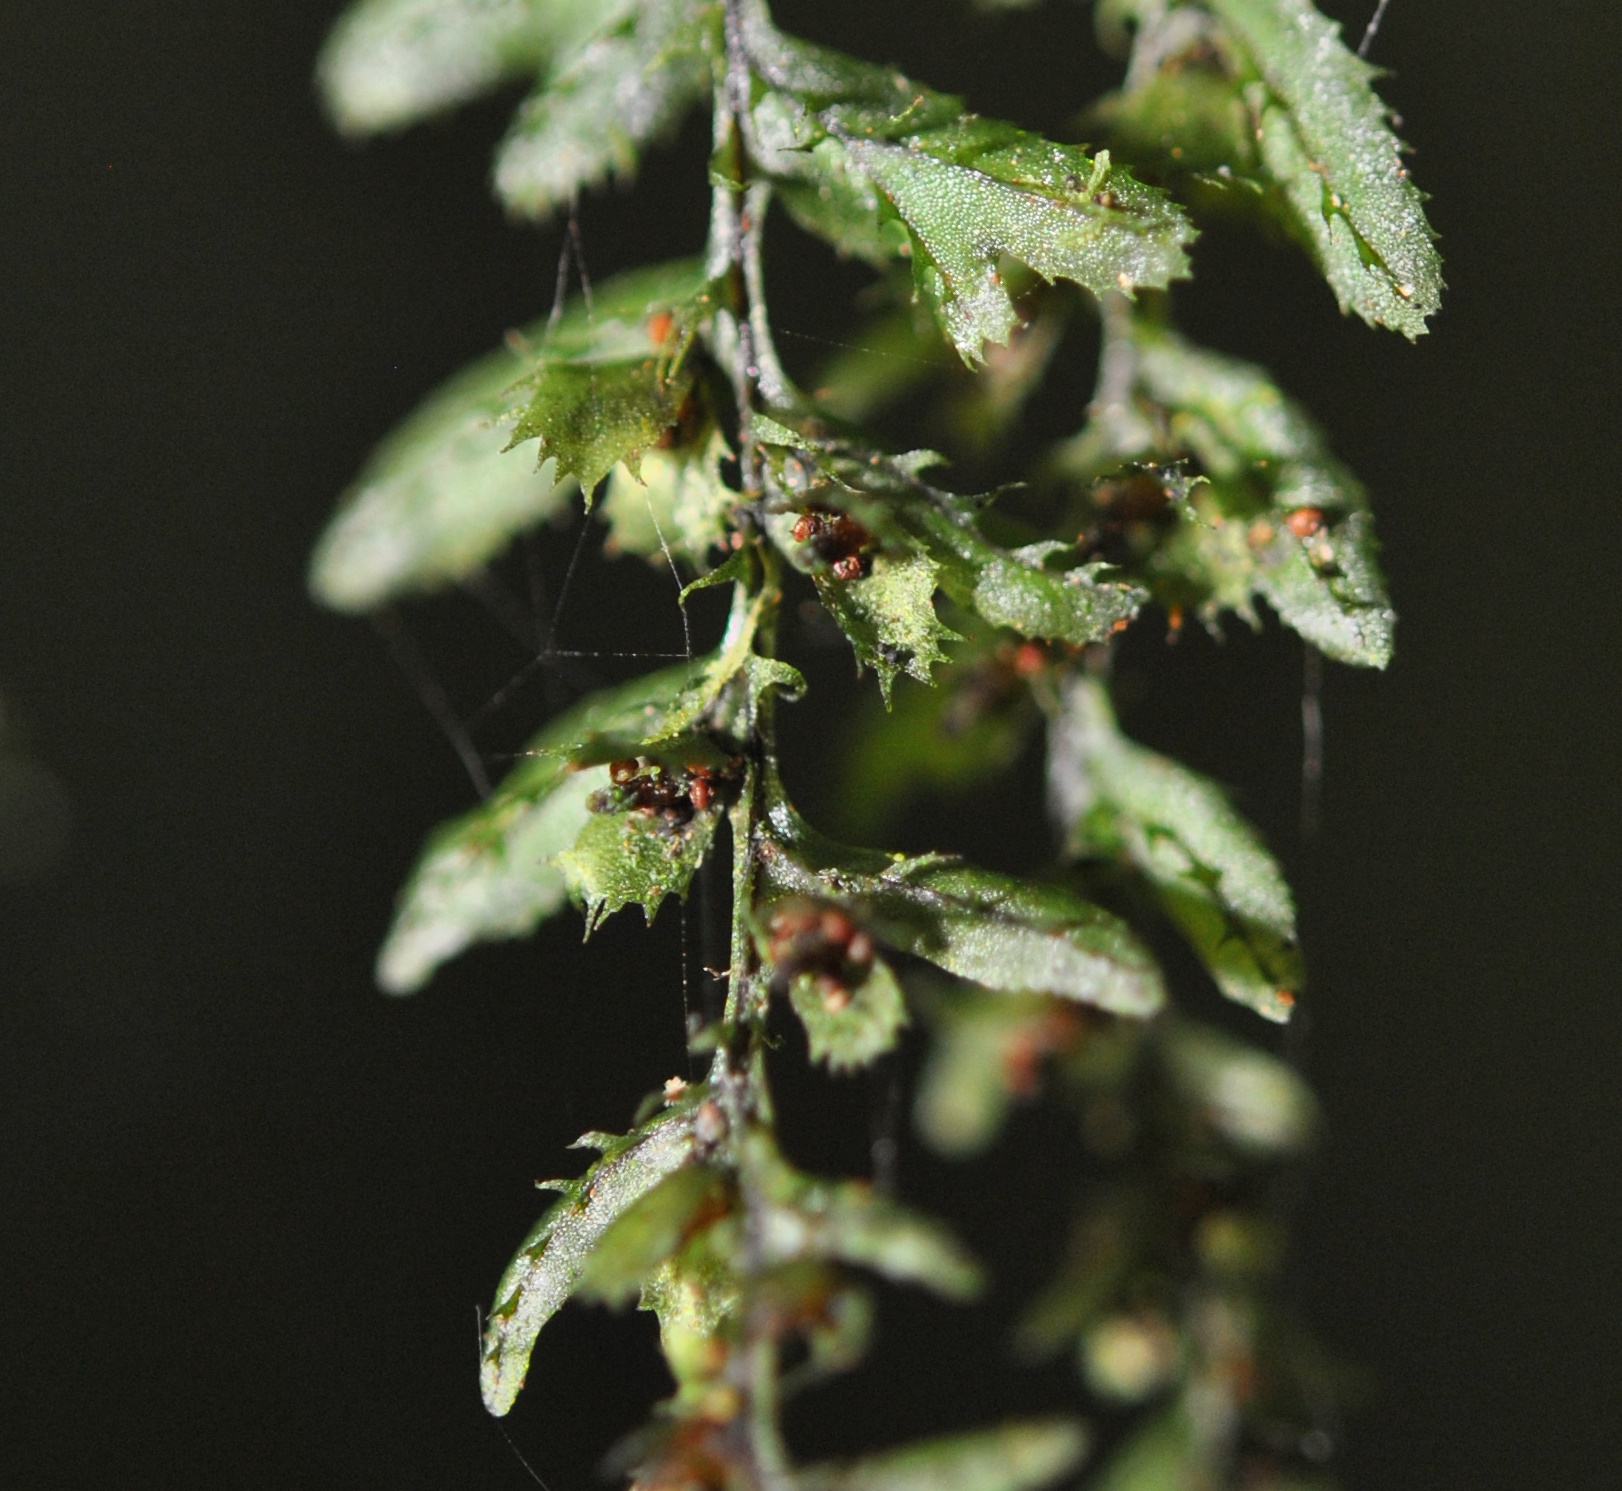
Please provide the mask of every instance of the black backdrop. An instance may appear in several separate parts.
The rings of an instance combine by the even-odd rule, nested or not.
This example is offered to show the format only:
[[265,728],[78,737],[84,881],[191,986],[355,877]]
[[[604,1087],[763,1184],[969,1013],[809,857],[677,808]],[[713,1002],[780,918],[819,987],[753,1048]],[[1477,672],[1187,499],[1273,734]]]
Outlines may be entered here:
[[[539,1205],[526,1180],[568,1165],[560,1144],[586,1127],[621,1127],[639,1094],[680,1066],[676,917],[646,936],[630,916],[582,951],[573,925],[467,960],[415,1001],[385,1001],[368,970],[392,895],[425,826],[469,800],[458,765],[368,628],[319,614],[303,598],[304,554],[369,445],[435,381],[549,300],[559,234],[506,227],[483,188],[498,106],[359,151],[330,138],[307,79],[335,0],[13,3],[0,10],[4,228],[0,232],[0,680],[10,719],[63,784],[74,821],[65,865],[0,893],[4,1397],[0,1477],[15,1487],[523,1486],[527,1478],[476,1401],[472,1313]],[[1306,1057],[1332,1126],[1304,1202],[1299,1301],[1370,1382],[1343,1464],[1355,1488],[1614,1486],[1621,1457],[1618,1136],[1613,696],[1617,638],[1615,113],[1609,78],[1622,23],[1603,0],[1396,0],[1379,43],[1449,258],[1448,308],[1418,349],[1346,322],[1294,258],[1213,234],[1180,304],[1197,334],[1268,363],[1316,410],[1375,492],[1403,627],[1388,676],[1330,675],[1324,835],[1305,849],[1293,837],[1298,655],[1277,638],[1137,651],[1129,672],[1133,727],[1233,782],[1293,865],[1315,974]],[[1069,7],[990,29],[950,5],[782,3],[784,21],[1050,129],[1108,77]],[[510,1433],[556,1491],[589,1484],[594,1457],[662,1388],[643,1319],[576,1311],[552,1326]],[[935,1404],[982,1416],[1054,1384],[1016,1380],[971,1327],[946,1324],[929,1349],[805,1416],[803,1431],[898,1436]],[[701,139],[653,159],[636,190],[589,201],[582,225],[595,272],[694,248],[703,233]],[[668,645],[666,594],[623,566],[590,569],[564,629],[597,645]],[[472,707],[522,660],[466,602],[429,607],[416,620],[459,706]],[[851,278],[792,256],[778,261],[786,326],[833,331],[820,297]],[[995,1251],[1002,1196],[988,1171],[965,1185],[968,1233]],[[837,1092],[801,1128],[813,1151],[860,1105]],[[804,798],[825,794],[809,747],[796,767]],[[993,838],[972,807],[951,828],[967,844]],[[534,711],[493,732],[492,751],[517,742]],[[1356,26],[1371,4],[1330,7]]]

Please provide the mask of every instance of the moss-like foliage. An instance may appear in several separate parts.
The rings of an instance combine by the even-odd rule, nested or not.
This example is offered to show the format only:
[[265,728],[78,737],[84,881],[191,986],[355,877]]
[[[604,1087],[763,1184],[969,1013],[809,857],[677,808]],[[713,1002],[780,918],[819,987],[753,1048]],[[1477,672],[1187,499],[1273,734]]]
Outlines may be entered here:
[[[1307,0],[1100,0],[1098,34],[1128,59],[1120,89],[1093,106],[1100,147],[1044,138],[891,70],[785,35],[759,0],[364,0],[338,23],[320,66],[331,113],[351,133],[395,129],[517,80],[533,85],[496,157],[496,193],[515,214],[544,217],[608,178],[623,178],[696,107],[713,110],[704,254],[586,287],[435,393],[372,458],[319,545],[310,585],[327,605],[356,612],[467,581],[581,494],[610,555],[672,574],[690,660],[577,699],[540,728],[489,798],[435,832],[408,880],[377,965],[385,989],[408,994],[476,943],[523,936],[574,902],[590,930],[609,914],[731,884],[724,1004],[691,1030],[692,1081],[672,1077],[620,1135],[584,1136],[599,1153],[525,1238],[498,1286],[485,1336],[481,1386],[492,1414],[512,1409],[545,1324],[572,1298],[652,1312],[675,1391],[610,1460],[641,1491],[1031,1491],[1082,1474],[1092,1491],[1324,1491],[1333,1384],[1311,1339],[1280,1305],[1286,1238],[1279,1173],[1310,1149],[1318,1121],[1310,1091],[1265,1039],[1307,994],[1292,897],[1279,863],[1218,784],[1122,733],[1108,685],[1117,638],[1150,611],[1171,628],[1273,615],[1332,660],[1384,668],[1394,629],[1366,495],[1307,414],[1258,367],[1194,345],[1173,329],[1166,286],[1188,274],[1198,220],[1215,211],[1269,220],[1303,244],[1343,309],[1415,338],[1439,305],[1440,261],[1374,77]],[[1018,1167],[1008,1194],[1075,1185],[1062,1146],[1029,1146],[1012,1117],[1024,1104],[1060,1105],[1089,1157],[1068,1253],[1048,1281],[1021,1285],[1017,1349],[1074,1360],[1077,1414],[961,1426],[835,1461],[803,1463],[782,1432],[783,1404],[863,1359],[875,1321],[874,1285],[919,1287],[953,1305],[980,1298],[987,1279],[950,1228],[897,1195],[881,1141],[872,1179],[806,1174],[782,1153],[767,1051],[846,1079],[916,1069],[912,1131],[942,1157]],[[772,205],[877,276],[867,329],[803,392],[777,359],[762,243]],[[1053,842],[1010,841],[995,872],[946,853],[890,854],[864,846],[918,798],[988,792],[1044,738]],[[844,744],[841,842],[805,820],[786,793],[779,744],[808,685],[779,649],[834,642],[873,678]],[[1019,486],[969,496],[948,458],[1013,452],[1031,403],[1091,316],[1103,331],[1096,392],[1079,431],[1029,463]],[[892,448],[870,426],[906,403],[929,405],[944,453]],[[719,638],[700,633],[716,588],[732,593]],[[1246,1039],[1197,1018],[1223,995]],[[1193,951],[1186,978],[1161,966],[1178,933]]]

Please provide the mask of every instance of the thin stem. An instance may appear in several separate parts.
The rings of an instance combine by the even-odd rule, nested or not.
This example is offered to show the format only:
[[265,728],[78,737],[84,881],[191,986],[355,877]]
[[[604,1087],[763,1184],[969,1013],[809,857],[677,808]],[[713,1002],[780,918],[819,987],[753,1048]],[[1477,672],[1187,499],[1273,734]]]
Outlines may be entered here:
[[1390,0],[1380,0],[1377,8],[1366,29],[1363,37],[1357,49],[1357,55],[1361,58],[1367,58],[1385,16]]
[[[754,945],[753,918],[757,873],[756,840],[775,754],[774,709],[769,691],[753,703],[743,787],[729,814],[733,858],[730,972],[723,1021],[724,1037],[712,1067],[711,1083],[727,1120],[732,1161],[739,1173],[743,1210],[741,1338],[733,1360],[732,1383],[741,1397],[739,1426],[747,1476],[756,1491],[787,1491],[793,1481],[780,1429],[779,1350],[773,1308],[757,1285],[767,1265],[764,1253],[765,1195],[756,1175],[765,1153],[774,1152],[773,1113],[765,1062],[766,989]],[[760,258],[760,230],[770,191],[765,183],[752,183],[745,124],[750,103],[751,75],[743,0],[725,0],[725,66],[716,88],[714,169],[709,270],[721,282],[725,303],[717,319],[717,356],[730,373],[736,411],[741,492],[747,504],[764,495],[764,470],[751,419],[762,400],[782,402],[787,385],[770,345]],[[779,577],[776,556],[755,522],[745,521],[759,561],[752,581],[763,607],[751,648],[769,657],[775,649]]]
[[735,344],[730,350],[732,384],[739,422],[738,436],[742,490],[745,498],[758,498],[763,490],[759,458],[750,421],[760,396],[760,364],[757,354],[754,303],[759,274],[751,275],[750,262],[759,252],[751,241],[758,232],[759,212],[751,212],[749,157],[744,126],[750,103],[751,75],[745,40],[745,22],[741,0],[727,0],[724,17],[725,67],[716,91],[715,124],[715,166],[718,179],[712,203],[710,272],[723,280],[727,299],[725,317]]
[[754,356],[753,371],[761,395],[769,406],[784,407],[791,402],[790,385],[777,354],[768,315],[762,256],[763,231],[772,191],[769,181],[757,180],[749,184],[743,221],[744,274],[749,303],[751,343]]
[[1123,294],[1109,293],[1102,298],[1100,308],[1103,333],[1097,384],[1089,409],[1090,418],[1118,418],[1126,411],[1137,375],[1137,349],[1132,337],[1132,305]]

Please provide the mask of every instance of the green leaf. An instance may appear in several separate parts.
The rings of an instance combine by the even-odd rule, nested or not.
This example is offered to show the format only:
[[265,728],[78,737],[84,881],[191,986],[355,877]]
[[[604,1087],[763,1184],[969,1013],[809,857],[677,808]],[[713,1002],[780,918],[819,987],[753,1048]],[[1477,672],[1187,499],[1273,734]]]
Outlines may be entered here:
[[[1377,564],[1377,545],[1363,488],[1333,456],[1312,420],[1256,366],[1200,349],[1142,318],[1113,323],[1110,335],[1132,370],[1130,391],[1100,408],[1088,428],[1060,452],[1059,465],[1077,478],[1101,477],[1135,461],[1148,469],[1126,476],[1127,485],[1158,484],[1164,518],[1132,525],[1118,523],[1106,510],[1100,529],[1132,547],[1124,570],[1145,580],[1165,606],[1192,606],[1209,626],[1226,609],[1257,625],[1252,596],[1265,598],[1284,622],[1331,658],[1355,665],[1385,667],[1391,655],[1395,619]],[[1199,476],[1191,480],[1177,465],[1191,459]],[[1107,499],[1114,485],[1107,480],[1099,490]]]
[[850,137],[844,141],[851,168],[872,182],[910,229],[915,282],[966,363],[973,367],[984,361],[986,342],[1007,343],[1018,318],[1003,281],[999,260],[1004,253],[1048,279],[1070,278],[1096,295],[1161,287],[1189,272],[1185,248],[1195,235],[1180,211],[1165,195],[1112,168],[1106,151],[1097,157],[991,121],[965,120],[947,129],[908,136],[898,143]]
[[1152,883],[1166,909],[1192,943],[1226,996],[1275,1021],[1288,1020],[1302,975],[1292,898],[1279,865],[1214,782],[1127,739],[1119,730],[1105,690],[1096,680],[1077,677],[1068,682],[1050,738],[1049,792],[1066,834],[1069,854],[1125,859]]
[[1179,1403],[1148,1420],[1136,1430],[1105,1464],[1094,1482],[1093,1491],[1205,1491],[1216,1482],[1219,1470],[1202,1451],[1188,1409]]
[[693,447],[651,450],[642,456],[638,477],[622,466],[612,472],[600,512],[610,528],[608,550],[642,555],[663,566],[668,556],[697,566],[704,563],[713,549],[725,543],[731,513],[739,499],[720,479],[719,464],[726,454],[725,443],[713,429]]
[[977,1295],[983,1281],[978,1265],[941,1225],[879,1195],[863,1182],[832,1182],[798,1176],[784,1167],[759,1220],[759,1244],[765,1260],[772,1266],[807,1260],[835,1262],[861,1267],[893,1282],[922,1285],[950,1299],[967,1300]]
[[1390,129],[1388,111],[1370,85],[1378,71],[1343,45],[1338,24],[1325,18],[1308,0],[1206,0],[1244,51],[1260,82],[1246,88],[1247,99],[1258,120],[1261,154],[1268,169],[1287,194],[1296,222],[1344,310],[1353,310],[1371,325],[1387,325],[1413,339],[1426,331],[1425,320],[1439,309],[1442,284],[1440,260],[1422,206],[1423,198],[1402,163],[1400,142]]
[[1159,1046],[1161,1062],[1181,1100],[1196,1109],[1202,1121],[1241,1153],[1257,1159],[1271,1159],[1295,1154],[1311,1144],[1317,1125],[1317,1105],[1303,1080],[1281,1060],[1213,1029],[1179,1020],[1166,1029]]
[[627,1207],[602,1233],[581,1267],[574,1289],[578,1297],[617,1306],[630,1302],[649,1282],[655,1282],[664,1266],[681,1250],[690,1233],[727,1210],[725,1183],[717,1172],[703,1165],[687,1164],[671,1172]]
[[599,18],[602,0],[365,0],[343,14],[322,49],[318,80],[328,109],[345,134],[366,134],[400,128],[484,94],[510,78],[538,72],[555,51],[581,37]]
[[937,555],[951,554],[959,563],[947,570],[944,584],[949,594],[988,621],[1028,637],[1081,645],[1102,640],[1124,628],[1140,609],[1146,597],[1136,585],[1107,578],[1105,565],[1078,565],[1058,571],[1048,568],[1047,553],[1036,548],[1001,552],[965,525],[943,521],[943,515],[927,514],[921,521]]
[[768,831],[773,849],[760,868],[763,882],[779,892],[829,900],[849,908],[859,922],[889,946],[991,989],[1050,993],[1121,1014],[1141,1016],[1156,1012],[1165,999],[1155,961],[1119,920],[1065,890],[973,868],[949,856],[928,856],[912,860],[839,845],[815,832],[790,807],[775,784]]
[[678,418],[696,377],[690,350],[698,329],[714,310],[708,285],[697,261],[683,261],[624,276],[600,289],[590,304],[578,303],[540,347],[541,358],[530,373],[515,383],[509,393],[520,407],[509,445],[539,439],[541,461],[555,456],[559,475],[574,475],[587,493],[621,460],[636,474],[639,455],[658,444]]
[[393,925],[378,957],[377,978],[386,991],[402,994],[420,989],[438,967],[474,942],[523,936],[565,904],[567,883],[553,858],[573,844],[590,817],[586,798],[607,784],[607,771],[571,771],[568,756],[578,743],[604,731],[634,731],[677,697],[702,665],[686,665],[662,671],[589,698],[548,725],[531,742],[523,760],[484,803],[433,833],[400,897]]
[[485,1332],[481,1385],[486,1408],[496,1416],[507,1414],[522,1387],[533,1347],[541,1328],[574,1292],[589,1255],[612,1222],[673,1171],[690,1162],[696,1146],[692,1108],[663,1116],[622,1140],[610,1140],[605,1154],[578,1180],[562,1184],[563,1195],[525,1241],[503,1275]]
[[[967,364],[981,364],[986,342],[1006,343],[1019,319],[1002,277],[1003,255],[1024,264],[1048,280],[1070,278],[1098,295],[1164,285],[1188,272],[1186,252],[1194,232],[1172,200],[1112,166],[1106,152],[1097,156],[964,111],[960,100],[919,87],[897,74],[762,30],[751,41],[754,63],[771,90],[754,110],[765,171],[810,184],[787,200],[803,224],[871,259],[904,251],[912,258],[915,283]],[[905,227],[904,238],[883,232],[883,220],[892,213]],[[863,216],[875,227],[860,231]]]
[[548,363],[524,381],[528,402],[515,427],[510,446],[539,438],[541,459],[555,458],[558,471],[574,476],[588,494],[622,460],[634,470],[641,453],[654,445],[674,422],[691,384],[691,372],[680,368],[669,376],[662,375],[652,355],[639,362],[595,364]]
[[996,993],[966,988],[939,991],[928,1006],[934,1039],[918,1085],[913,1118],[920,1135],[936,1152],[957,1159],[983,1152],[996,1138],[1014,1101],[1021,1094],[1015,1089],[1021,1054],[1043,1049],[1042,1034],[1051,1021],[1054,1002],[1045,996]]
[[1120,1014],[1142,1016],[1156,1012],[1165,998],[1154,961],[1118,919],[1062,889],[952,863],[911,861],[896,864],[874,888],[870,900],[874,922],[892,944],[961,977],[993,989],[1051,993]]
[[761,697],[768,689],[801,690],[805,682],[792,666],[754,655],[751,644],[770,597],[765,590],[750,594],[740,585],[722,641],[716,652],[686,669],[687,687],[615,719],[604,719],[569,751],[577,764],[641,757],[671,785],[677,799],[671,803],[599,801],[570,848],[555,857],[571,893],[585,903],[588,937],[604,917],[633,902],[642,905],[650,922],[667,894],[684,897],[692,876],[706,853],[724,811],[720,801],[702,806],[683,777],[696,768],[721,768],[737,764],[717,742],[717,737],[745,738],[751,731]]
[[542,217],[573,200],[580,190],[613,177],[630,176],[644,147],[672,133],[688,110],[710,94],[714,54],[718,53],[721,5],[710,0],[621,0],[567,57],[524,105],[496,157],[496,193],[511,210],[528,217]]
[[747,584],[755,569],[755,558],[748,550],[740,550],[733,553],[713,569],[705,572],[684,587],[679,594],[679,604],[685,606],[691,595],[699,591],[730,583]]
[[402,895],[391,930],[378,956],[376,978],[384,991],[401,995],[419,990],[440,966],[475,942],[523,937],[562,907],[567,899],[565,877],[554,865],[555,857],[572,844],[588,820],[587,797],[606,784],[607,771],[569,773],[562,761],[548,760],[522,770],[522,781],[509,780],[481,807],[440,829],[430,840]]
[[[1154,161],[1198,202],[1229,203],[1279,218],[1314,258],[1344,310],[1415,339],[1441,304],[1441,268],[1419,192],[1402,163],[1402,144],[1391,130],[1389,112],[1370,86],[1378,71],[1343,46],[1339,28],[1306,0],[1202,0],[1203,9],[1126,6],[1137,13],[1138,34],[1126,88],[1105,102],[1098,114],[1116,146],[1136,160]],[[1121,19],[1100,9],[1101,26]]]
[[1284,622],[1331,658],[1382,669],[1390,661],[1395,614],[1390,606],[1377,560],[1379,549],[1370,513],[1350,512],[1313,541],[1298,541],[1299,548],[1281,533],[1273,540],[1283,556],[1264,573],[1257,590]]
[[881,553],[873,557],[869,574],[846,582],[820,569],[813,574],[819,597],[851,642],[860,666],[873,667],[886,703],[890,703],[894,679],[901,671],[922,683],[930,683],[932,667],[946,657],[939,644],[959,638],[939,621],[933,605],[939,567],[921,552],[894,557]]
[[642,906],[650,924],[664,898],[672,893],[684,899],[690,880],[708,850],[721,816],[719,808],[693,811],[687,822],[675,823],[638,811],[592,813],[570,848],[555,857],[571,893],[585,903],[587,936],[607,917],[633,902]]
[[1050,1484],[1072,1471],[1086,1455],[1088,1440],[1082,1426],[1066,1420],[1032,1420],[915,1443],[843,1464],[810,1466],[798,1474],[801,1491],[1031,1491]]
[[[678,1402],[702,1394],[726,1356],[714,1349],[715,1339],[735,1313],[740,1302],[737,1275],[725,1261],[709,1254],[701,1241],[668,1262],[644,1282],[639,1307],[655,1314],[659,1322],[661,1348],[666,1363],[678,1385]],[[703,1255],[695,1260],[695,1250]]]
[[[536,471],[531,462],[505,453],[518,413],[506,391],[523,372],[528,360],[512,345],[479,360],[436,392],[376,451],[317,546],[309,583],[319,601],[343,612],[363,612],[407,592],[430,590],[466,577],[490,560],[518,533],[562,510],[576,486],[555,476],[555,466]],[[536,323],[525,335],[540,336],[545,323]]]
[[[607,469],[657,443],[675,420],[694,377],[687,350],[710,308],[702,268],[694,261],[681,261],[617,278],[599,287],[591,308],[578,301],[553,328],[540,321],[454,378],[428,399],[377,451],[319,543],[309,576],[313,594],[341,611],[366,611],[407,592],[430,590],[466,577],[492,559],[516,534],[559,512],[576,488],[570,476],[586,475],[588,489]],[[539,473],[511,447],[537,436],[542,442]]]
[[906,1001],[891,969],[881,960],[875,960],[862,983],[841,992],[838,999],[831,1000],[827,989],[811,974],[800,974],[789,985],[789,998],[807,1033],[811,1060],[825,1063],[834,1071],[850,1071],[867,1065],[892,1049],[907,1021]]
[[[1126,624],[1147,598],[1143,590],[1107,576],[1107,566],[1091,564],[1052,569],[1054,558],[1072,551],[1063,543],[1005,549],[985,538],[975,519],[984,499],[963,498],[927,484],[918,473],[941,459],[930,451],[895,456],[802,433],[757,417],[755,433],[765,452],[774,492],[786,508],[768,523],[768,532],[791,562],[816,574],[820,571],[808,548],[791,539],[792,511],[827,510],[848,515],[870,534],[873,553],[922,556],[933,565],[941,590],[991,623],[1031,636],[1081,644],[1106,638]],[[883,633],[853,603],[835,611],[861,657],[883,660],[883,648],[912,639],[938,656],[935,645],[951,635],[916,608],[894,612]],[[915,565],[901,588],[916,598],[924,571]]]

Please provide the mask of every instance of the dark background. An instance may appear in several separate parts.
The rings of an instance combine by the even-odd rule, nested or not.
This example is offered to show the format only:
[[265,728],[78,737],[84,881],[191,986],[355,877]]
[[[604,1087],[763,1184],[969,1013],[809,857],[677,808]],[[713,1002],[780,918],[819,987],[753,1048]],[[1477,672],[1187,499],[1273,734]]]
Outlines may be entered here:
[[[470,800],[458,763],[369,628],[316,612],[302,589],[306,551],[370,445],[436,381],[549,303],[560,235],[505,226],[483,183],[509,100],[362,150],[330,137],[308,79],[336,3],[19,3],[0,10],[0,348],[0,683],[10,720],[72,805],[66,860],[0,892],[1,1268],[6,1362],[0,1478],[13,1487],[522,1487],[528,1480],[476,1400],[474,1310],[540,1205],[526,1182],[569,1165],[560,1145],[585,1127],[622,1128],[639,1095],[681,1066],[677,917],[611,924],[588,951],[566,918],[531,943],[470,956],[414,1001],[384,1000],[368,973],[393,894],[426,827]],[[1374,490],[1403,627],[1389,675],[1330,672],[1323,836],[1307,847],[1294,838],[1299,653],[1277,636],[1136,650],[1127,673],[1132,728],[1232,782],[1293,867],[1314,971],[1306,1059],[1331,1121],[1300,1220],[1299,1302],[1372,1385],[1341,1462],[1352,1488],[1614,1486],[1621,1461],[1615,838],[1617,319],[1614,66],[1622,20],[1603,0],[1396,0],[1378,44],[1449,261],[1447,309],[1418,348],[1346,321],[1296,257],[1213,233],[1179,302],[1195,335],[1273,365]],[[780,5],[783,23],[968,93],[974,105],[1052,129],[1111,76],[1070,7],[992,27],[934,0]],[[587,1485],[596,1456],[662,1389],[645,1319],[579,1310],[550,1326],[510,1434],[555,1491]],[[1055,1388],[1014,1376],[974,1332],[949,1323],[870,1388],[829,1399],[874,1439],[898,1437],[932,1400],[970,1419]],[[695,249],[704,231],[702,132],[648,161],[636,191],[594,197],[581,219],[594,272]],[[667,647],[673,640],[667,590],[628,566],[588,566],[563,628],[577,646]],[[412,613],[457,707],[470,712],[524,659],[467,600]],[[829,335],[849,279],[816,258],[778,260],[785,326]],[[1001,1193],[985,1169],[961,1185],[967,1235],[996,1252]],[[480,741],[511,750],[543,707],[535,695]],[[796,767],[802,797],[823,800],[810,747]],[[966,808],[951,827],[971,847],[991,820]],[[543,548],[555,583],[570,541],[553,533]],[[829,1097],[829,1132],[854,1111],[849,1092]],[[1328,8],[1359,29],[1371,3]]]

